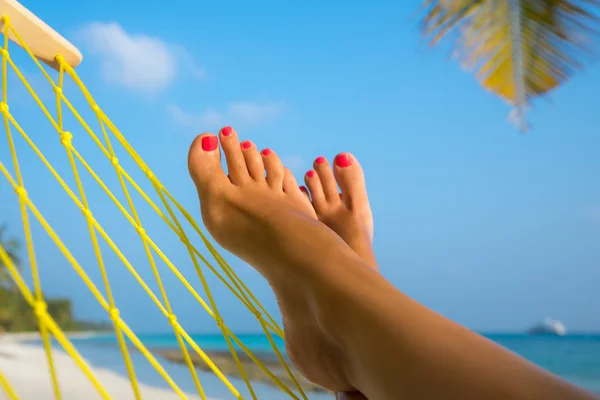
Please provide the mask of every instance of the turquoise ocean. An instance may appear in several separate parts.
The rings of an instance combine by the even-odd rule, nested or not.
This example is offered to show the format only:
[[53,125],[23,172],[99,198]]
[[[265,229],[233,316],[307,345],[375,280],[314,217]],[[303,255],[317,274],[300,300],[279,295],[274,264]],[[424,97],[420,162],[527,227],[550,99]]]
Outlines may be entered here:
[[[600,334],[574,334],[561,337],[553,336],[537,336],[521,334],[487,334],[485,336],[561,377],[596,393],[600,394]],[[73,340],[81,354],[94,366],[109,369],[126,376],[126,371],[114,335],[102,335],[90,338]],[[169,387],[142,355],[136,352],[132,352],[138,378],[142,382],[156,386]],[[167,371],[183,391],[194,393],[194,384],[186,367],[161,360]],[[211,373],[201,373],[200,378],[208,396],[217,399],[230,399],[234,397],[222,383]],[[140,334],[139,337],[148,348],[178,348],[177,342],[173,334]],[[266,336],[262,334],[242,334],[238,336],[242,342],[254,352],[273,352]],[[203,350],[228,350],[227,344],[221,335],[190,335]],[[283,393],[267,385],[255,384],[256,395],[260,399],[270,400],[287,398]],[[251,398],[242,381],[232,379],[232,383],[239,389],[245,398]],[[326,394],[310,394],[309,398],[318,400],[333,398]],[[279,348],[284,351],[283,341],[274,337]]]

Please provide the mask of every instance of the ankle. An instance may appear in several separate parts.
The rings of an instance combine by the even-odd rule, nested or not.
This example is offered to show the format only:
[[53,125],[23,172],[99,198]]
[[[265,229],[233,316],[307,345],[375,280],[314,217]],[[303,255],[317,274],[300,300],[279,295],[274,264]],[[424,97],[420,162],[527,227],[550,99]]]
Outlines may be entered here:
[[[369,313],[378,307],[371,300],[378,296],[377,291],[381,289],[385,290],[385,280],[378,271],[369,266],[359,257],[347,257],[345,264],[338,264],[339,261],[332,262],[332,265],[343,265],[343,270],[338,270],[335,274],[311,285],[312,300],[311,305],[311,310],[324,334],[340,349],[340,354],[351,355],[357,354],[355,350],[358,343],[363,342],[370,325],[373,321],[369,317]],[[350,357],[339,362],[348,380],[354,387],[358,388],[357,371],[362,363],[360,359]]]

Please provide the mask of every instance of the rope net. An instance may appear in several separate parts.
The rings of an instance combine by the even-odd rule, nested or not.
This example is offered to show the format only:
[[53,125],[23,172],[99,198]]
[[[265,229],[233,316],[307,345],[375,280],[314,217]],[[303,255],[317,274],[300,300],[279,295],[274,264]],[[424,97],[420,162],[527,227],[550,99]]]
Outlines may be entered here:
[[[258,398],[238,353],[240,349],[287,397],[308,399],[305,393],[275,342],[274,337],[283,338],[283,331],[233,270],[214,248],[191,216],[170,193],[98,105],[75,71],[60,55],[56,56],[58,74],[40,63],[6,16],[2,16],[4,44],[0,51],[2,66],[2,98],[0,110],[7,137],[9,160],[0,160],[0,178],[12,188],[18,200],[27,251],[28,267],[31,273],[32,289],[0,243],[0,267],[6,268],[23,298],[34,311],[38,322],[55,398],[60,400],[62,396],[58,370],[53,359],[52,338],[72,358],[103,399],[111,399],[108,391],[48,311],[40,278],[39,264],[31,227],[36,221],[110,319],[127,372],[134,399],[141,399],[140,388],[131,354],[134,349],[141,354],[179,397],[187,398],[185,393],[170,376],[158,360],[121,317],[106,266],[108,257],[117,258],[170,324],[194,384],[197,395],[203,400],[207,398],[191,356],[199,357],[237,399],[245,398],[179,323],[166,289],[164,271],[159,272],[158,263],[166,265],[170,278],[180,282],[212,319],[222,334],[250,397]],[[28,194],[19,159],[23,147],[32,152],[47,169],[70,200],[81,212],[80,220],[64,220],[64,224],[85,223],[97,265],[82,265],[52,225],[47,220]],[[228,327],[220,313],[206,275],[207,270],[215,276],[232,295],[256,317],[288,378],[285,383],[270,370],[256,356]],[[36,140],[49,141],[49,131],[32,138],[19,123],[8,96],[9,72],[22,85],[50,123],[56,134],[53,145],[63,147],[73,177],[69,178],[59,172],[36,144]],[[111,237],[92,213],[90,198],[98,196],[101,191],[118,209],[122,218],[119,223],[133,226],[146,257],[143,267],[151,269],[157,290],[153,290],[136,267]],[[139,210],[141,202],[159,217],[162,225],[161,240],[169,231],[179,239],[197,276],[186,278],[160,247],[158,241],[145,230]],[[9,51],[9,33],[21,47],[13,46],[23,57],[31,59],[53,91],[51,105],[46,105],[14,60],[18,58]],[[112,169],[116,188],[111,188],[78,148],[79,138],[67,124],[69,118],[82,130],[101,153],[103,162]],[[0,370],[0,393],[5,392],[10,400],[19,399],[18,395]],[[86,110],[92,117],[84,120],[83,112],[68,99],[77,96],[83,97]],[[99,268],[102,284],[96,285],[90,275],[91,268]],[[129,158],[136,171],[125,168],[117,155]],[[191,239],[199,241],[210,256],[204,256]],[[191,283],[192,279],[200,282],[200,294]],[[93,185],[84,185],[86,173]],[[143,183],[152,190],[142,190]],[[136,173],[143,179],[133,179]]]

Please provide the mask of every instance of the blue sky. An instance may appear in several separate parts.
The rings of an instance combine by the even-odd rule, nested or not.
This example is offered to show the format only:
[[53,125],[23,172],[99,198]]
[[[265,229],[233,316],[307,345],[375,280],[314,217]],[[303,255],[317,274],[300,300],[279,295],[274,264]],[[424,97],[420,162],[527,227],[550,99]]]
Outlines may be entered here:
[[[105,111],[180,202],[199,219],[197,199],[186,169],[186,151],[195,134],[230,124],[260,147],[273,147],[300,178],[319,154],[331,158],[339,151],[352,151],[364,165],[375,218],[375,246],[382,271],[398,288],[441,313],[472,328],[487,331],[520,330],[546,316],[562,319],[571,330],[600,330],[599,304],[600,254],[599,116],[595,106],[600,85],[600,69],[593,65],[547,99],[536,102],[528,117],[533,129],[523,136],[507,120],[509,106],[480,88],[474,78],[447,59],[447,48],[429,49],[419,35],[415,13],[419,2],[344,3],[344,7],[309,0],[293,5],[274,1],[178,2],[165,8],[165,2],[87,2],[64,0],[59,8],[53,3],[22,1],[26,6],[77,45],[85,56],[78,72]],[[21,139],[17,142],[30,195],[98,285],[101,281],[81,216]],[[104,315],[74,273],[37,226],[33,226],[44,286],[49,295],[71,296],[79,317],[94,319]],[[169,328],[115,257],[106,256],[119,308],[132,327],[139,331],[163,331]],[[18,88],[14,74],[10,110],[71,184],[67,160],[54,132],[41,113],[32,111],[26,92]],[[137,238],[101,191],[88,182],[94,214],[149,282],[153,280]],[[172,277],[165,280],[180,320],[188,331],[214,332],[214,325]],[[184,248],[148,209],[140,212],[161,248],[200,290]],[[253,319],[213,280],[227,324],[239,332],[256,330]],[[22,237],[16,198],[2,177],[0,183],[1,220],[9,223],[15,236]],[[274,300],[262,278],[233,257],[226,257],[272,311],[277,312]],[[23,56],[23,72],[42,88],[43,81]],[[11,166],[4,133],[0,142],[0,161]],[[73,127],[74,145],[86,147],[85,133]],[[88,152],[92,165],[106,165],[99,152]],[[53,107],[51,91],[39,89]],[[85,110],[85,104],[74,94],[73,103]],[[118,192],[116,178],[106,178]]]

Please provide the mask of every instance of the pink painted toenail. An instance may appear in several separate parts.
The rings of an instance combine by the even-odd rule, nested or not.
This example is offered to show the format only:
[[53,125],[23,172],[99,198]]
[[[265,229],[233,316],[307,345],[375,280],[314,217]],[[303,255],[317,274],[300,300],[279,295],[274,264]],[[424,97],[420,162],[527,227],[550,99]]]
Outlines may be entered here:
[[244,141],[241,143],[241,147],[246,150],[251,148],[252,146],[251,142],[249,141]]
[[202,148],[205,151],[211,151],[215,150],[218,146],[218,140],[216,136],[210,135],[211,136],[206,136],[202,138],[201,142]]
[[261,151],[261,153],[263,156],[267,156],[271,154],[273,152],[270,149],[266,148]]
[[310,178],[313,178],[315,175],[315,171],[313,170],[311,170],[307,172],[307,176]]
[[326,160],[323,156],[318,156],[320,157],[316,158],[315,163],[318,164],[323,164],[327,161]]
[[308,191],[306,187],[304,186],[299,186],[299,189],[303,192],[308,193]]
[[343,153],[336,156],[334,163],[339,167],[344,168],[348,167],[352,165],[352,159],[349,153]]
[[222,131],[223,136],[230,136],[232,134],[233,130],[230,126],[225,126],[227,127],[222,128],[221,133]]

